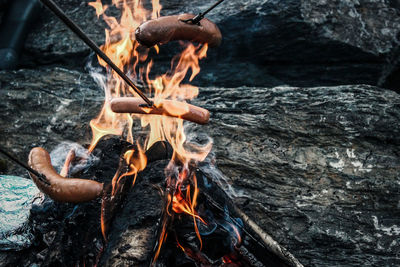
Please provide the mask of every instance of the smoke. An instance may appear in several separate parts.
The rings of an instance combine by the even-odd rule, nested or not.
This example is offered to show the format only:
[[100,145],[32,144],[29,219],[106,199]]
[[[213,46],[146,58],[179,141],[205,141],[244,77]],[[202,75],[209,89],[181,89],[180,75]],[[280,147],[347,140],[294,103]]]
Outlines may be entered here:
[[[219,186],[223,189],[228,196],[232,199],[243,197],[247,197],[249,196],[245,194],[243,190],[239,190],[233,187],[232,185],[233,181],[229,178],[224,175],[218,168],[216,162],[216,157],[214,152],[212,151],[207,157],[200,165],[199,163],[199,168],[206,176],[210,178]],[[204,183],[206,185],[209,183],[205,180]]]
[[[216,154],[212,150],[205,159],[204,161],[198,164],[199,169],[210,178],[224,190],[230,198],[247,197],[244,191],[236,189],[232,186],[232,180],[224,175],[218,168],[216,161]],[[186,141],[189,145],[192,144],[198,147],[206,147],[209,143],[213,143],[213,139],[205,131],[205,127],[192,123],[185,124],[185,129]],[[209,183],[205,180],[204,182],[205,186]]]
[[88,150],[81,145],[77,143],[65,141],[59,144],[51,151],[50,155],[53,166],[59,174],[64,164],[66,157],[70,150],[73,150],[75,154],[75,158],[78,159],[75,164],[70,165],[69,173],[73,174],[85,169],[99,161],[99,158],[88,152]]
[[107,85],[107,78],[106,69],[103,67],[99,65],[96,55],[92,52],[91,54],[88,58],[85,68],[96,83],[103,91],[106,91]]

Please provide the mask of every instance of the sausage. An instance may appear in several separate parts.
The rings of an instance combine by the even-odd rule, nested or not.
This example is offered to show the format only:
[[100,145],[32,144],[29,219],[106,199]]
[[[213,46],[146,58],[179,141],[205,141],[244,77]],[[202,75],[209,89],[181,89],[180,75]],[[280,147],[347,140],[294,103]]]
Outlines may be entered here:
[[36,147],[31,150],[29,157],[29,163],[30,167],[42,174],[46,177],[50,185],[47,185],[41,181],[34,175],[31,172],[31,177],[39,189],[53,199],[62,202],[70,202],[75,203],[86,202],[95,199],[101,195],[103,188],[103,184],[92,180],[71,178],[64,178],[56,172],[52,165],[49,153],[44,148]]
[[199,23],[199,25],[189,23],[182,21],[196,17],[192,14],[180,14],[182,15],[167,16],[147,21],[142,24],[136,29],[135,34],[136,40],[141,44],[148,47],[151,47],[157,44],[163,44],[175,40],[184,40],[201,43],[206,43],[211,47],[215,47],[220,45],[222,38],[220,30],[214,23],[204,17]]
[[[92,180],[72,178],[65,178],[56,172],[51,163],[50,155],[45,149],[38,147],[32,149],[29,155],[29,166],[45,176],[49,184],[49,185],[39,179],[34,174],[30,173],[33,180],[40,190],[56,201],[77,203],[89,201],[95,199],[101,195],[103,190],[103,184]],[[159,160],[171,158],[172,152],[172,148],[170,144],[165,141],[158,141],[151,146],[145,153],[148,161],[148,163]],[[75,154],[72,149],[68,154],[66,162],[71,162]]]
[[60,175],[63,177],[68,177],[69,173],[69,169],[72,161],[74,160],[76,155],[75,154],[75,150],[73,149],[71,149],[68,153],[65,160],[64,164],[60,172]]
[[[209,120],[210,114],[208,110],[192,105],[172,100],[163,100],[161,104],[157,107],[145,107],[146,103],[141,98],[133,97],[122,97],[112,99],[110,103],[111,110],[116,113],[131,113],[146,114],[163,115],[180,118],[186,120],[200,124],[207,124]],[[174,112],[171,107],[176,111]],[[182,110],[176,110],[180,108]]]

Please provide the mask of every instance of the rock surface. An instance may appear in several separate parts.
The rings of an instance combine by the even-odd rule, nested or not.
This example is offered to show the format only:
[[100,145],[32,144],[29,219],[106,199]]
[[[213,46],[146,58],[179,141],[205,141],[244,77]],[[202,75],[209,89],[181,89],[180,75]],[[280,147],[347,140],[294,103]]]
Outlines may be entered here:
[[[103,94],[88,75],[64,69],[54,69],[7,71],[0,72],[0,96],[2,100],[0,104],[0,120],[3,126],[0,131],[1,135],[1,144],[11,149],[11,153],[18,156],[21,160],[26,159],[31,148],[37,146],[43,146],[48,149],[53,148],[63,141],[70,141],[82,144],[89,139],[83,139],[90,136],[88,123],[100,109],[103,99]],[[18,169],[18,174],[26,175],[25,171]],[[9,166],[14,167],[14,163]]]
[[[244,85],[261,87],[282,85],[303,86],[357,84],[381,85],[398,90],[391,82],[391,74],[395,71],[392,66],[397,66],[400,24],[400,9],[396,1],[386,0],[360,0],[356,1],[338,0],[333,1],[299,0],[281,1],[269,0],[255,1],[251,0],[239,1],[235,0],[223,3],[209,14],[209,18],[216,22],[221,29],[224,39],[221,48],[210,50],[208,58],[202,65],[202,76],[196,79],[196,83],[203,86],[235,87]],[[48,10],[44,10],[41,19],[29,36],[25,46],[26,50],[22,66],[33,67],[37,64],[58,64],[67,65],[80,70],[84,65],[89,52],[86,46],[53,15]],[[98,20],[92,7],[87,6],[87,1],[58,1],[63,10],[74,20],[100,45],[104,42],[104,22]],[[184,12],[197,13],[203,11],[210,5],[207,1],[190,1],[183,4],[180,0],[161,1],[163,15],[178,14]],[[153,73],[159,73],[163,70],[168,69],[170,60],[177,52],[176,43],[163,46],[160,55],[155,58],[164,67],[155,69]],[[110,14],[117,15],[117,10],[110,8]]]
[[[290,251],[306,266],[359,266],[368,262],[372,265],[400,265],[399,255],[400,217],[399,201],[400,183],[399,169],[400,165],[400,125],[400,96],[392,91],[366,85],[344,86],[307,88],[291,87],[261,88],[242,87],[233,89],[227,88],[202,88],[196,104],[209,109],[212,113],[210,125],[205,127],[194,126],[194,130],[208,132],[214,139],[214,154],[220,173],[207,163],[202,167],[217,179],[226,179],[221,181],[240,207],[267,232]],[[103,96],[90,77],[77,71],[56,68],[0,72],[1,89],[0,94],[2,99],[0,120],[3,126],[0,135],[1,144],[9,148],[23,160],[32,146],[41,145],[51,150],[60,142],[66,140],[82,143],[89,141],[88,121],[100,110]],[[18,169],[11,168],[11,172],[23,172]]]
[[241,207],[245,211],[280,243],[285,246],[306,266],[335,266],[340,265],[353,266],[362,265],[367,262],[372,265],[399,265],[400,210],[399,206],[400,178],[399,174],[400,164],[399,150],[400,144],[400,96],[393,92],[365,85],[350,86],[305,88],[280,87],[269,89],[261,88],[209,89],[203,90],[200,105],[212,110],[211,122],[207,129],[214,139],[217,165],[236,191],[236,195],[243,196]]
[[39,191],[33,181],[20,177],[14,176],[0,175],[0,203],[2,203],[0,210],[0,250],[21,250],[31,246],[34,239],[34,235],[31,231],[27,230],[30,210],[34,201],[41,199],[38,196]]

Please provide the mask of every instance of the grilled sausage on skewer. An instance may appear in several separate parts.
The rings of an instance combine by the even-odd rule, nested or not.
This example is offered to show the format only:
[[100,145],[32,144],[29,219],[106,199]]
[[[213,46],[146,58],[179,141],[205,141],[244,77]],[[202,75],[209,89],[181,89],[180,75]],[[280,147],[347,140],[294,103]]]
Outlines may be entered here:
[[[47,184],[43,181],[39,180],[36,176],[31,173],[31,177],[39,189],[53,199],[62,202],[69,202],[76,203],[89,201],[99,197],[103,190],[103,184],[92,180],[71,178],[64,178],[56,172],[51,163],[50,155],[45,149],[38,147],[32,149],[29,155],[29,165],[35,170],[44,175],[49,184]],[[148,163],[159,160],[171,158],[172,152],[172,148],[166,141],[158,141],[151,146],[145,153],[147,158]]]
[[211,47],[215,47],[220,45],[222,38],[219,28],[211,21],[205,18],[200,21],[199,25],[183,22],[196,16],[192,14],[180,14],[182,15],[167,16],[145,22],[138,27],[135,32],[135,36],[137,41],[144,46],[151,47],[157,44],[163,44],[175,40],[184,40],[201,43],[206,43]]
[[32,179],[40,190],[56,201],[78,203],[92,200],[100,196],[103,188],[103,184],[92,180],[71,178],[64,178],[56,172],[51,163],[50,155],[45,149],[38,147],[32,149],[29,155],[29,164],[32,168],[45,176],[49,182],[50,185],[46,185],[35,176],[36,175],[31,174]]
[[[170,100],[164,100],[157,108],[151,107],[150,108],[145,106],[146,103],[140,98],[134,97],[122,97],[120,98],[115,98],[111,101],[110,105],[113,112],[120,113],[132,113],[145,114],[164,115],[173,117],[177,117],[182,119],[194,122],[200,124],[207,124],[209,120],[210,114],[208,110],[192,105],[186,103],[182,103],[178,101]],[[178,111],[180,110],[173,111],[174,107],[176,109],[182,108],[185,110]]]

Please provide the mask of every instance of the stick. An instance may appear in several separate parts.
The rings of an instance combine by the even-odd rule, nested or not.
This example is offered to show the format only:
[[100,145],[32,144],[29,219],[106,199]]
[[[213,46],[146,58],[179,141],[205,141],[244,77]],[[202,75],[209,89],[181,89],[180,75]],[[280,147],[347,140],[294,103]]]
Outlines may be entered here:
[[0,153],[4,154],[6,156],[11,160],[16,163],[23,168],[27,170],[31,173],[35,175],[39,180],[48,185],[50,185],[50,184],[46,177],[42,174],[38,172],[24,163],[14,156],[7,152],[4,148],[0,146]]
[[137,88],[133,82],[122,70],[118,68],[106,54],[97,46],[95,42],[86,35],[80,27],[76,24],[58,7],[56,3],[51,0],[40,0],[43,4],[47,6],[56,16],[64,22],[66,26],[70,29],[84,42],[115,71],[143,100],[147,103],[150,108],[153,104],[144,94],[141,90]]

